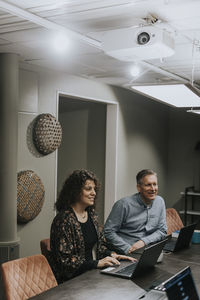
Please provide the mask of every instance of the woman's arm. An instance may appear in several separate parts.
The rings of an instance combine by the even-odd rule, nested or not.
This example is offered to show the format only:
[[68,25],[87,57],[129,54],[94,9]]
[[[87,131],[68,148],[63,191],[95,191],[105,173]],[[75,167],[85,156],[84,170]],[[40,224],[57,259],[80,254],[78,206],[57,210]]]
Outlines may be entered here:
[[79,269],[85,262],[85,254],[84,243],[83,238],[80,231],[77,227],[76,224],[72,224],[67,217],[63,219],[58,217],[55,222],[53,222],[51,229],[51,249],[53,257],[54,268],[58,274],[58,276],[67,279],[75,276]]

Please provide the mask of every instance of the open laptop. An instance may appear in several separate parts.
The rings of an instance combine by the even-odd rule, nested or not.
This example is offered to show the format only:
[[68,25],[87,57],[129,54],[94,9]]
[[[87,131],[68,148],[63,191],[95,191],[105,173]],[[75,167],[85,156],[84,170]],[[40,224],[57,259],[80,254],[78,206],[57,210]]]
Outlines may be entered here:
[[158,286],[144,295],[140,298],[138,299],[149,300],[166,300],[164,299],[173,300],[198,300],[200,299],[198,295],[197,289],[193,278],[191,270],[189,266],[187,266],[187,267],[168,279]]
[[102,270],[101,269],[101,273],[130,279],[135,276],[139,275],[147,269],[153,267],[156,263],[161,252],[167,240],[168,239],[165,239],[161,241],[151,245],[145,248],[139,258],[136,262],[126,261],[122,261],[120,262],[120,266],[116,266],[108,267]]
[[178,235],[178,237],[173,237],[165,244],[164,249],[165,251],[174,252],[175,252],[184,248],[189,247],[189,245],[191,241],[193,233],[196,227],[197,223],[193,223],[193,224],[188,225],[180,229],[180,231]]

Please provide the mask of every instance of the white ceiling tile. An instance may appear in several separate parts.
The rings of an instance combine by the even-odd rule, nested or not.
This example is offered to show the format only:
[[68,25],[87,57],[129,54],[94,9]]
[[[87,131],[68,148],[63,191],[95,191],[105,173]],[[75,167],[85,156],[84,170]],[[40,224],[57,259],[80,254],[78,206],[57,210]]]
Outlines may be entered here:
[[[200,0],[194,0],[83,0],[9,0],[9,3],[14,7],[9,11],[0,6],[0,52],[11,52],[20,54],[20,60],[28,63],[34,65],[64,72],[70,72],[77,75],[98,80],[110,84],[127,87],[133,82],[139,84],[156,84],[164,82],[172,83],[184,80],[190,81],[193,71],[193,77],[196,82],[200,82]],[[129,69],[134,62],[124,62],[105,55],[101,48],[101,41],[105,31],[122,28],[131,27],[140,27],[145,29],[144,25],[161,27],[161,30],[166,30],[173,36],[175,44],[175,54],[167,58],[150,60],[143,64],[142,76],[134,79],[130,76]],[[48,20],[53,28],[58,25],[84,35],[90,39],[86,41],[78,36],[71,41],[71,50],[63,56],[47,51],[51,48],[50,44],[53,31],[48,29],[49,24]],[[41,18],[43,26],[37,22],[37,17]],[[27,12],[32,14],[33,18],[29,18]],[[95,45],[87,42],[95,40]],[[18,8],[23,9],[19,15]],[[173,78],[173,74],[178,76]]]

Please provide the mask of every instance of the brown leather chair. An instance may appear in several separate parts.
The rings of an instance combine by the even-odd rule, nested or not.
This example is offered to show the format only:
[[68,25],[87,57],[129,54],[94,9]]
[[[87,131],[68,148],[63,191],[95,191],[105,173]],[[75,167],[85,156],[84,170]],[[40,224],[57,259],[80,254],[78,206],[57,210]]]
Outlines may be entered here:
[[3,263],[1,266],[2,277],[5,291],[5,295],[7,300],[24,300],[39,294],[53,287],[57,286],[57,282],[53,273],[49,265],[47,259],[43,255],[39,254],[10,261]]
[[166,211],[166,219],[168,231],[167,232],[168,235],[173,234],[171,233],[177,231],[175,230],[179,230],[184,226],[180,217],[177,211],[175,210],[177,209],[171,208],[167,208]]
[[47,259],[49,262],[49,254],[51,250],[50,249],[50,240],[51,239],[48,238],[44,239],[40,241],[40,246],[41,252]]

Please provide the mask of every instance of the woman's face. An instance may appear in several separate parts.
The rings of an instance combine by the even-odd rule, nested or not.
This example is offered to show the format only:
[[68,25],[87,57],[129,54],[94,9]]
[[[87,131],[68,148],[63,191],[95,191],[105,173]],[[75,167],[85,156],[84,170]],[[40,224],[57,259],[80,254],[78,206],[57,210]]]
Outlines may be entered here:
[[86,180],[86,181],[82,189],[80,199],[80,203],[86,207],[94,205],[95,197],[96,195],[95,186],[96,188],[95,184],[93,180]]

